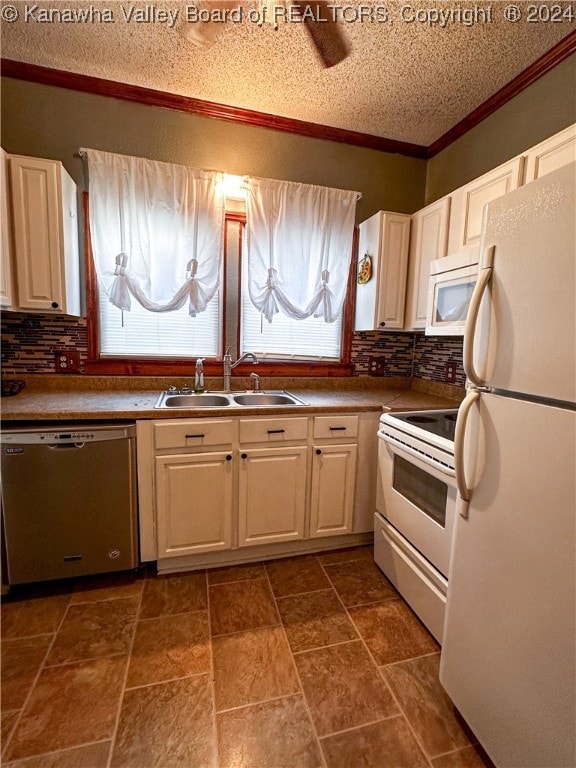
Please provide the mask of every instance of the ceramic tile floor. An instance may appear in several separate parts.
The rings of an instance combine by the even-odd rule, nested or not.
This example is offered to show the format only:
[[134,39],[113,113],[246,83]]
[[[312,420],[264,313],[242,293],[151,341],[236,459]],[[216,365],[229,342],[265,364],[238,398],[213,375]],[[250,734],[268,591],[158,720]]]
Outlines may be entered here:
[[90,578],[70,583],[15,590],[2,604],[2,765],[17,768],[327,768],[483,768],[487,764],[464,731],[438,681],[439,647],[374,564],[371,547],[356,548],[259,564],[159,577],[150,572]]

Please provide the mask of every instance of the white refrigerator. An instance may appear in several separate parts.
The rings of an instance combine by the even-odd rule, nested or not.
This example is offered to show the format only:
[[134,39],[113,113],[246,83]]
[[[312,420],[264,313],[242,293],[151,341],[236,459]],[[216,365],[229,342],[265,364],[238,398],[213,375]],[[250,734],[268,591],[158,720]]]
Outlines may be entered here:
[[455,447],[459,495],[449,579],[440,681],[497,768],[573,768],[576,764],[576,592],[576,299],[575,162],[488,204],[485,214],[478,282],[469,310],[464,345],[468,393],[459,411]]

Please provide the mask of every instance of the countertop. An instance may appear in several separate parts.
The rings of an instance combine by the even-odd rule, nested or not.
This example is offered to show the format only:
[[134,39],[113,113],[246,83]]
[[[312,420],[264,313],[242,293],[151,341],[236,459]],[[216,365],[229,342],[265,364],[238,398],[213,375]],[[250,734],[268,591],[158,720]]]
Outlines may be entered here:
[[[27,385],[18,395],[1,398],[1,414],[3,423],[29,421],[78,421],[97,420],[189,418],[251,415],[306,414],[310,412],[391,411],[457,408],[464,394],[461,388],[421,380],[401,379],[380,379],[373,377],[354,377],[350,379],[288,379],[267,381],[263,391],[286,390],[293,393],[308,405],[244,407],[235,406],[200,408],[154,409],[160,392],[172,383],[183,386],[180,382],[132,377],[81,377],[41,375],[23,377]],[[248,380],[240,379],[232,383],[235,391],[249,388]],[[221,391],[221,381],[207,381],[207,391]]]

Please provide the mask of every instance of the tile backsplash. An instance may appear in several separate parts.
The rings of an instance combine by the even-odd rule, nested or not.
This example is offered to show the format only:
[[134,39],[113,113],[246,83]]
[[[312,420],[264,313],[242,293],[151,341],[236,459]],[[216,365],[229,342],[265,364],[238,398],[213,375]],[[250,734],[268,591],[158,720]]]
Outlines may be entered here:
[[[462,366],[462,339],[458,337],[427,337],[420,334],[367,331],[353,333],[352,346],[352,360],[354,367],[354,375],[405,376],[464,386],[465,378]],[[2,349],[2,374],[10,376],[28,373],[55,373],[54,354],[56,350],[76,351],[80,353],[81,367],[87,356],[87,328],[85,319],[42,314],[3,313],[1,325]],[[449,381],[446,371],[449,364],[454,365],[455,381]]]
[[[394,333],[378,331],[362,332],[353,333],[352,348],[352,359],[355,375],[404,376],[464,386],[465,376],[462,364],[462,350],[463,342],[461,337],[424,336],[418,333]],[[450,380],[447,374],[447,365],[453,368],[455,380]]]

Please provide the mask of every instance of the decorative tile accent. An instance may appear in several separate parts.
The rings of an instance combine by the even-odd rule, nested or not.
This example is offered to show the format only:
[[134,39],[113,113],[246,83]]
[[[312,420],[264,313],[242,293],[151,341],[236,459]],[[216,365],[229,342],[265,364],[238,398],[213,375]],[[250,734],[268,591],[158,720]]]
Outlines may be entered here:
[[441,382],[446,382],[446,363],[454,363],[456,375],[453,384],[463,387],[466,379],[462,365],[463,343],[463,337],[449,337],[427,336],[418,334],[414,336],[414,353],[412,377]]
[[1,337],[2,345],[1,358],[3,374],[10,375],[28,373],[55,373],[54,351],[59,349],[80,351],[81,365],[87,360],[87,334],[86,319],[55,315],[3,312],[1,320]]
[[384,369],[382,375],[386,377],[397,376],[412,376],[413,348],[413,334],[405,333],[392,333],[377,331],[360,331],[353,334],[351,355],[355,375],[370,375],[369,365],[370,357],[384,360]]
[[[362,331],[353,333],[351,355],[355,376],[369,376],[369,357],[375,358],[383,363],[383,372],[377,375],[386,377],[407,376],[446,383],[445,370],[446,362],[454,362],[456,366],[455,385],[464,386],[465,378],[462,366],[462,339],[458,337],[428,337],[421,334],[407,333],[392,333],[380,331]],[[85,319],[45,314],[30,314],[3,312],[1,325],[2,341],[2,367],[4,375],[14,375],[28,373],[54,373],[54,350],[59,349],[80,351],[81,367],[87,358],[87,331]]]

